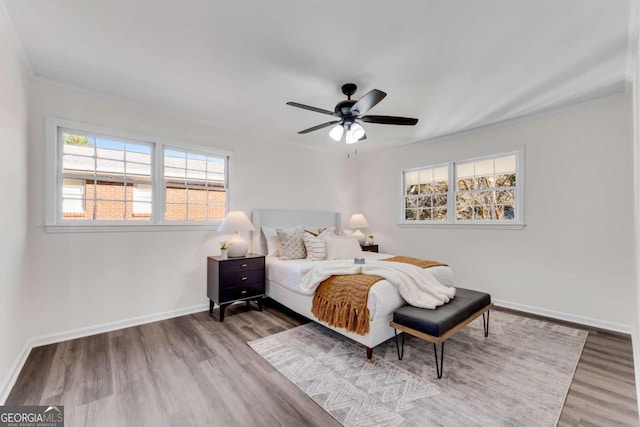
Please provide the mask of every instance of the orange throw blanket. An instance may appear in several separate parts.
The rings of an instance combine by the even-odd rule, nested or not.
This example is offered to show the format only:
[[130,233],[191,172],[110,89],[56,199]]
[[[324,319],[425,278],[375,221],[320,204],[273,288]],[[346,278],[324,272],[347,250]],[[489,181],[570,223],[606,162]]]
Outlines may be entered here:
[[[361,274],[353,275],[335,275],[324,281],[319,285],[313,299],[311,311],[319,320],[327,323],[331,326],[344,328],[351,332],[361,335],[368,333],[370,328],[370,314],[367,306],[369,291],[374,284],[384,277]],[[436,261],[425,260],[409,257],[397,256],[391,258],[383,259],[383,261],[401,262],[414,265],[423,268],[447,265]]]

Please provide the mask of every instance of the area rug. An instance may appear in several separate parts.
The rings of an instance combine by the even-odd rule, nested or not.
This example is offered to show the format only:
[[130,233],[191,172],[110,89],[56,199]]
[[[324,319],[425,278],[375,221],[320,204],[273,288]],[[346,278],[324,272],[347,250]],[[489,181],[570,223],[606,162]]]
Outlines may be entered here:
[[553,426],[557,423],[587,335],[584,331],[492,310],[489,338],[484,338],[481,318],[475,320],[446,342],[443,379],[437,380],[432,343],[406,335],[404,360],[398,361],[394,338],[374,348],[373,363],[367,363],[363,346],[315,323],[310,323],[248,343],[253,349],[344,426]]

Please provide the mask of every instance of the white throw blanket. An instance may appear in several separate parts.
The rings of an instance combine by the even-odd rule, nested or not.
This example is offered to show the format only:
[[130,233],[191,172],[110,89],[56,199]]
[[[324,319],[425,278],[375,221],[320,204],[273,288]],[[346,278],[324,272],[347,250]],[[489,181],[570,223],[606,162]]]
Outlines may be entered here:
[[312,295],[321,282],[334,275],[364,274],[381,276],[396,286],[403,299],[412,306],[424,308],[433,309],[450,301],[455,295],[455,288],[442,285],[428,270],[406,263],[386,261],[369,261],[365,264],[354,264],[352,260],[340,260],[318,263],[302,276],[302,290],[305,294]]

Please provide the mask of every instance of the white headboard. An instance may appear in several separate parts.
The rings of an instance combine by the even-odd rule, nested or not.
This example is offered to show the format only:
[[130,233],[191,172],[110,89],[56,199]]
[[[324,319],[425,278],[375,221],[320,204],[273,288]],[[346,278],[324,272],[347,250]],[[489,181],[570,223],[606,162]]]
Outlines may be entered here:
[[298,226],[307,227],[341,227],[341,215],[339,212],[306,210],[286,210],[264,209],[260,209],[252,211],[252,221],[256,229],[252,233],[252,252],[260,254],[267,254],[266,243],[261,228],[262,226],[277,227],[281,228]]

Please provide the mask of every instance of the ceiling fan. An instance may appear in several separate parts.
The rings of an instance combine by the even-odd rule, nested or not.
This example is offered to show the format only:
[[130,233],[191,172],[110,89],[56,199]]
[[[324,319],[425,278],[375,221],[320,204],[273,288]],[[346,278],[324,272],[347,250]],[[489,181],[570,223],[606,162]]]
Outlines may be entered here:
[[358,122],[399,125],[407,125],[411,126],[417,123],[418,119],[405,117],[374,115],[362,115],[380,102],[388,94],[376,89],[371,90],[358,100],[352,100],[351,97],[356,91],[357,87],[354,83],[347,83],[342,86],[342,93],[347,96],[347,100],[343,100],[336,105],[333,112],[331,111],[294,102],[287,102],[288,105],[324,114],[336,117],[337,120],[330,121],[298,132],[298,134],[304,134],[335,125],[329,134],[332,139],[339,142],[345,134],[345,140],[347,144],[351,144],[366,139],[366,134],[364,129]]

